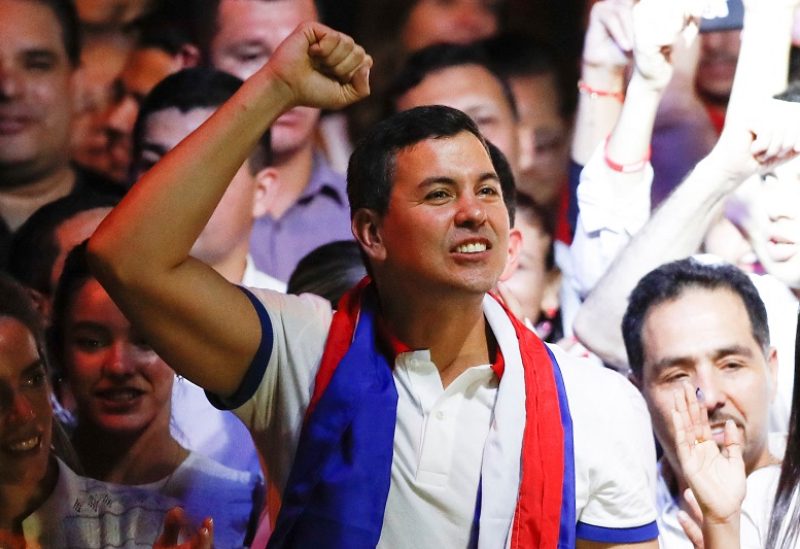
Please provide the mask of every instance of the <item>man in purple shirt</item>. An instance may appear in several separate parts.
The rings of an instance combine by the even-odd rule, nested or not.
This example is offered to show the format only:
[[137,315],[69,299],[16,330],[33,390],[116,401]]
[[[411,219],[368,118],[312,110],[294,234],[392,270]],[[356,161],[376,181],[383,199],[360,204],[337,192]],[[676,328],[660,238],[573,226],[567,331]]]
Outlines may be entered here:
[[[315,145],[315,135],[321,110],[308,107],[296,107],[279,117],[271,128],[272,137],[273,167],[278,171],[278,180],[270,201],[270,213],[257,220],[254,226],[250,246],[251,254],[258,269],[285,282],[301,258],[320,245],[336,240],[352,239],[344,176],[332,171]],[[216,68],[246,79],[264,64],[278,45],[303,21],[317,21],[318,14],[314,0],[202,0],[206,7],[201,11],[212,16],[202,24],[205,29],[200,32],[202,49],[209,63]]]

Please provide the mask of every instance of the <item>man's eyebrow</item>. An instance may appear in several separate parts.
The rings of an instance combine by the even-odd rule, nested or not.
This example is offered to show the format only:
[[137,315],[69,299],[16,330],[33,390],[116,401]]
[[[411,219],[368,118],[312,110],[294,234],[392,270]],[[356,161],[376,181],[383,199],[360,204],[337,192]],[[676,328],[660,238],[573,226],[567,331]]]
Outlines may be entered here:
[[692,365],[695,361],[691,356],[668,356],[659,360],[652,364],[652,368],[656,371],[660,371],[670,367],[677,366]]
[[424,188],[436,185],[445,184],[443,185],[454,186],[458,184],[455,179],[445,176],[433,176],[423,179],[418,185],[419,188]]
[[753,358],[754,354],[750,348],[742,345],[731,345],[731,346],[719,349],[715,351],[713,356],[715,360],[719,360],[719,359],[734,355],[739,355],[748,358]]
[[[734,344],[723,348],[715,349],[711,354],[712,360],[716,361],[729,356],[737,355],[749,358],[753,358],[753,352],[749,347]],[[691,365],[697,361],[691,356],[667,356],[654,363],[652,366],[654,370],[659,371],[674,366]]]

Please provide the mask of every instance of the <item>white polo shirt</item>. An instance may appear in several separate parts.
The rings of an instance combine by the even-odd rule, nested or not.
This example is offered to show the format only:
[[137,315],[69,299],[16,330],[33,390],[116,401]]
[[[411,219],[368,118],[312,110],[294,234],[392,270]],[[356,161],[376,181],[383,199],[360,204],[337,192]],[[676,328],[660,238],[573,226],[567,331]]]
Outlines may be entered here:
[[[444,390],[437,368],[431,361],[427,350],[398,354],[393,372],[398,398],[391,481],[379,547],[467,547],[474,521],[484,446],[492,421],[498,380],[489,364],[468,369]],[[655,454],[647,409],[637,390],[619,374],[566,355],[557,348],[552,348],[561,368],[572,417],[574,435],[577,535],[598,541],[641,540],[642,530],[654,527]],[[262,321],[266,339],[272,339],[268,356],[257,356],[237,394],[226,402],[249,427],[266,462],[271,480],[284,491],[333,314],[327,301],[313,295],[288,296],[266,291],[252,290],[264,307]],[[494,299],[487,296],[483,309],[498,340],[515,336],[511,323]],[[515,501],[518,481],[508,492]]]

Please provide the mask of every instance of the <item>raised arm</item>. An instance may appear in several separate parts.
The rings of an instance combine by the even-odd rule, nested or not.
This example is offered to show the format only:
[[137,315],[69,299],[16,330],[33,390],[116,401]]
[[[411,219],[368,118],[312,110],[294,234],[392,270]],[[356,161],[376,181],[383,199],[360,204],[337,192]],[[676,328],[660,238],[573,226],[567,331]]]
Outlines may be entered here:
[[661,98],[673,74],[673,46],[691,26],[687,26],[688,13],[684,11],[683,4],[665,0],[643,0],[631,9],[634,66],[621,112],[610,134],[597,141],[590,159],[583,171],[577,193],[579,209],[579,218],[571,251],[574,267],[572,284],[582,297],[588,294],[614,258],[648,219],[650,212],[650,186],[653,176],[652,169],[647,162],[654,124]]
[[633,37],[631,12],[634,0],[601,0],[593,4],[590,12],[589,23],[585,37],[581,68],[581,91],[579,95],[571,154],[573,161],[580,165],[585,165],[599,143],[607,137],[619,117],[625,86],[625,71],[630,62],[629,55],[633,46]]
[[145,175],[100,226],[89,242],[90,261],[100,282],[154,349],[180,374],[220,396],[230,396],[237,388],[261,341],[260,322],[246,295],[204,264],[190,257],[189,252],[233,177],[262,135],[281,113],[299,104],[336,110],[369,94],[368,75],[372,59],[351,39],[320,24],[306,23],[297,28],[281,45],[263,68],[253,75],[228,102]]
[[[740,56],[733,93],[741,98],[744,92],[747,108],[735,107],[737,113],[727,125],[717,145],[665,202],[617,258],[581,307],[576,318],[574,328],[579,339],[606,362],[620,368],[625,368],[627,363],[623,340],[619,328],[630,291],[643,275],[665,262],[685,257],[697,251],[707,230],[731,192],[765,163],[787,158],[791,151],[778,145],[786,138],[790,150],[795,144],[789,130],[798,110],[795,105],[779,105],[766,99],[775,91],[776,80],[770,52],[764,50],[764,43],[770,44],[779,59],[789,43],[789,28],[783,21],[778,25],[777,20],[785,16],[785,5],[795,0],[762,0],[754,7],[748,2]],[[754,9],[759,16],[750,16]]]

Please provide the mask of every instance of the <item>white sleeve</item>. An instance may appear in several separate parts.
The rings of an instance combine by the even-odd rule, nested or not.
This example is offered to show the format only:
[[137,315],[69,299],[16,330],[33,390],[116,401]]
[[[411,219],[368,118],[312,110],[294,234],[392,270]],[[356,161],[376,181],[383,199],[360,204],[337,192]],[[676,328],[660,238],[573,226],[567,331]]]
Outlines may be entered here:
[[266,463],[270,479],[282,492],[292,464],[305,414],[308,405],[333,314],[329,302],[322,298],[309,294],[298,296],[282,294],[267,290],[251,289],[248,294],[260,316],[262,328],[262,343],[240,387],[234,396],[224,401],[211,398],[215,404],[234,408],[234,412],[245,424],[253,436],[255,443]]
[[604,161],[605,145],[601,143],[581,173],[577,194],[579,213],[571,249],[573,270],[570,282],[582,298],[588,294],[618,254],[628,243],[633,235],[641,229],[650,217],[650,192],[653,180],[653,169],[649,162],[641,172],[641,181],[635,184],[627,182],[624,189],[614,188],[614,175]]
[[572,419],[575,463],[577,538],[602,543],[637,543],[657,538],[655,498],[656,480],[656,463],[655,448],[649,414],[645,403],[637,389],[622,375],[590,362],[572,357],[560,351],[554,350],[563,375]]

